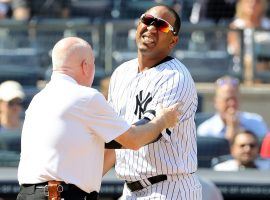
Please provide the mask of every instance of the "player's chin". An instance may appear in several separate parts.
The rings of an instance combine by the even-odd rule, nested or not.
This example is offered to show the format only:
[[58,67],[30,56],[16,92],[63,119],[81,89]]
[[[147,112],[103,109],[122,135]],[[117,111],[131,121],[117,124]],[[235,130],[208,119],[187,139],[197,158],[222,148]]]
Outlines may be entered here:
[[138,45],[138,49],[141,51],[147,51],[151,50],[155,47],[155,43],[140,43],[142,44]]

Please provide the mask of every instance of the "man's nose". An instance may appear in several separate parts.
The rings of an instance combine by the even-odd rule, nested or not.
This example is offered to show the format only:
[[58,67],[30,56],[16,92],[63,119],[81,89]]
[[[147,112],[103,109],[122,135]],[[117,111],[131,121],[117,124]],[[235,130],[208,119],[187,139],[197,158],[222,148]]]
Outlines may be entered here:
[[147,30],[151,32],[157,32],[157,29],[155,25],[155,22],[152,22],[151,24],[147,26]]

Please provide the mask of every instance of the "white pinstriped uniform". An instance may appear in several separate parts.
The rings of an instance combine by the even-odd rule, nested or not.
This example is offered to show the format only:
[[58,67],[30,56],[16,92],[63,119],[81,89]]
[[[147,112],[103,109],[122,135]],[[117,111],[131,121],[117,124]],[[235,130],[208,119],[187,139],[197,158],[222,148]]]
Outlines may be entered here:
[[163,174],[168,175],[168,180],[147,187],[139,191],[131,192],[125,186],[122,199],[180,199],[197,200],[201,199],[201,187],[197,177],[194,173],[197,169],[197,156],[196,131],[194,117],[197,107],[197,94],[194,82],[190,74],[184,65],[177,59],[168,57],[165,61],[150,69],[138,73],[138,60],[134,59],[124,63],[117,68],[112,75],[109,90],[109,101],[115,110],[130,123],[134,123],[143,117],[143,112],[149,110],[156,110],[159,103],[166,107],[180,101],[184,103],[182,110],[183,114],[179,122],[174,128],[162,132],[162,137],[157,141],[141,148],[137,151],[120,149],[116,151],[116,164],[115,168],[118,177],[127,181],[136,181]]

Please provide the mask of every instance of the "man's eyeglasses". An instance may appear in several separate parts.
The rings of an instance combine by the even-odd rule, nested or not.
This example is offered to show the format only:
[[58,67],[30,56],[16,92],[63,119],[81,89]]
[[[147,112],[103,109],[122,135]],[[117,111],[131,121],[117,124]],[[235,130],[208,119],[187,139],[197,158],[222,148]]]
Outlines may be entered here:
[[243,148],[246,146],[250,146],[248,147],[253,148],[257,147],[257,144],[253,143],[252,143],[248,144],[241,144],[240,147]]
[[158,30],[162,32],[167,33],[170,31],[172,31],[173,35],[177,35],[176,34],[175,28],[171,25],[170,24],[170,23],[163,19],[155,17],[149,14],[143,14],[140,18],[141,22],[146,25],[148,26],[151,25],[155,26]]
[[238,86],[239,84],[239,80],[235,78],[219,78],[216,82],[217,85],[220,86],[224,85],[225,84],[229,84],[234,86]]

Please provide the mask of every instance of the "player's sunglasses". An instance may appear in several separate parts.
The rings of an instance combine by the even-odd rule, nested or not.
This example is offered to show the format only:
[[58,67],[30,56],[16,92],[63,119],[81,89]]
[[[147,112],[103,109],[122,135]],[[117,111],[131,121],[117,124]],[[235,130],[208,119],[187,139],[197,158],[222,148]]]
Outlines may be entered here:
[[175,28],[171,25],[170,24],[170,23],[163,19],[155,17],[149,14],[144,14],[140,17],[140,21],[144,24],[148,26],[152,25],[156,27],[159,31],[166,33],[169,33],[167,32],[172,31],[173,35],[177,35],[176,34]]

